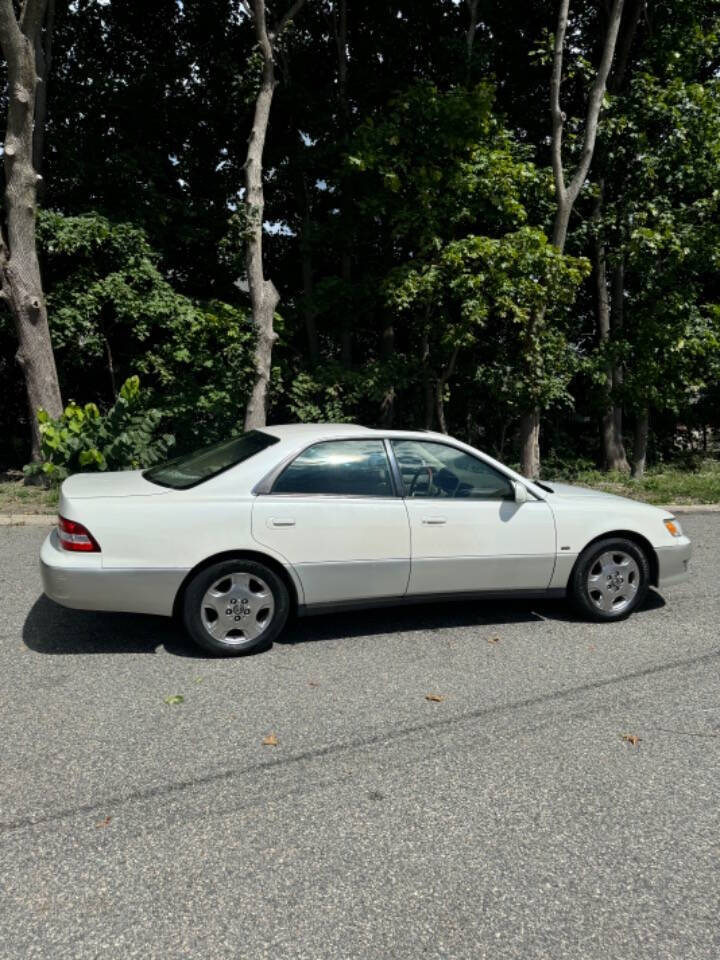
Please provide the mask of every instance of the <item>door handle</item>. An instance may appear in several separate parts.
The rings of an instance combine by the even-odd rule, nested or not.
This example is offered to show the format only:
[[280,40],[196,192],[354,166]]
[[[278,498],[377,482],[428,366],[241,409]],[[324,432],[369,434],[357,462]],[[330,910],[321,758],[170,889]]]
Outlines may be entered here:
[[421,520],[423,525],[443,525],[447,522],[445,517],[426,517]]
[[273,527],[291,527],[295,525],[295,520],[291,518],[270,518],[269,525]]

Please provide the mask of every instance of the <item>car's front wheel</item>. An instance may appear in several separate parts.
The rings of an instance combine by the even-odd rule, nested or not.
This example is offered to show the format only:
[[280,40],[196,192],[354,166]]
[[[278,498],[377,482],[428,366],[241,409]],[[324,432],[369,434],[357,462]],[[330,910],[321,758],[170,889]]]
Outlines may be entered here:
[[569,594],[576,609],[585,616],[596,621],[617,621],[625,618],[643,602],[650,584],[650,572],[649,561],[642,549],[633,541],[622,538],[609,538],[590,545],[582,552],[575,566],[569,586]]
[[280,577],[268,567],[255,561],[239,558],[221,561],[200,571],[189,584],[184,594],[182,605],[182,616],[186,630],[195,643],[213,654],[237,656],[270,645],[283,629],[288,618],[290,603],[287,587]]

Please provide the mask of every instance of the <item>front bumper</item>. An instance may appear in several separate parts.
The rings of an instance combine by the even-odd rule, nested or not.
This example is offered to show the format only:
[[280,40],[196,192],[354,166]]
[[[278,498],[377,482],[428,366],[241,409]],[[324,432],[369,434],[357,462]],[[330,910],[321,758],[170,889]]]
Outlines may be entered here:
[[689,564],[692,554],[692,543],[687,537],[681,536],[677,543],[670,546],[656,547],[656,552],[658,560],[658,587],[662,588],[670,586],[686,581],[689,577]]
[[187,571],[183,569],[128,569],[103,567],[101,554],[73,554],[60,548],[57,531],[53,529],[42,545],[40,559],[41,578],[45,594],[55,602],[74,609],[172,615],[175,598]]

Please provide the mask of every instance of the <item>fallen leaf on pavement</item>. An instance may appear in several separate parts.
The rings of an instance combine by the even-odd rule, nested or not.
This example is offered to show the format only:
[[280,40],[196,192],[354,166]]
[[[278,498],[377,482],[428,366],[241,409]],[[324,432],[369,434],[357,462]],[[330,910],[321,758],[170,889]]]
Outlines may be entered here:
[[493,637],[487,639],[487,642],[492,644],[497,643],[500,641],[500,637]]
[[445,698],[441,695],[435,694],[427,694],[425,697],[426,700],[433,702],[443,702]]
[[173,705],[180,704],[184,702],[184,695],[172,695],[164,698],[164,703],[169,705]]
[[107,816],[97,823],[96,824],[96,828],[102,828],[106,827],[110,824],[111,820],[111,816]]
[[638,743],[641,742],[641,738],[633,734],[623,734],[621,739],[626,742],[631,744],[633,746],[637,746]]
[[279,742],[277,738],[274,733],[271,733],[262,740],[262,745],[267,746],[277,746]]

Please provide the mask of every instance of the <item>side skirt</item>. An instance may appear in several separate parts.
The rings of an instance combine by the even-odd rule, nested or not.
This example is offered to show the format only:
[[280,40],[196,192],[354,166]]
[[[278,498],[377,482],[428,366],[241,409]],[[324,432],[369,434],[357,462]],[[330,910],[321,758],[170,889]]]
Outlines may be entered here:
[[477,591],[456,593],[437,593],[343,601],[298,606],[297,613],[298,617],[310,616],[334,612],[408,606],[440,602],[479,600],[540,599],[544,600],[565,598],[567,594],[566,588],[551,588],[553,589],[534,590]]

